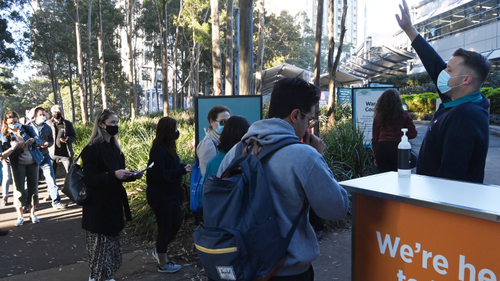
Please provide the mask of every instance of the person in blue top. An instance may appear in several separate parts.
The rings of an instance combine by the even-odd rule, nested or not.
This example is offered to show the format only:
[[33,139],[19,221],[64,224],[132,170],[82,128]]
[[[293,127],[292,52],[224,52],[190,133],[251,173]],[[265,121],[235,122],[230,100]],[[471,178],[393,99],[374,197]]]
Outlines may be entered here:
[[417,31],[412,24],[407,2],[403,0],[403,6],[399,5],[402,16],[396,15],[397,22],[412,42],[412,46],[419,56],[426,70],[437,87],[442,102],[433,117],[429,125],[420,150],[417,166],[417,173],[419,174],[469,182],[483,183],[485,163],[489,144],[489,100],[479,91],[491,68],[491,62],[479,53],[458,48],[446,64],[436,52]]
[[222,161],[225,156],[230,149],[236,144],[241,141],[241,139],[247,132],[250,124],[246,118],[242,116],[235,115],[230,117],[226,122],[224,128],[221,133],[219,138],[220,142],[217,147],[219,153],[210,160],[207,165],[204,179],[203,183],[211,176],[217,175],[217,172]]
[[[43,156],[38,148],[42,143],[40,138],[30,126],[19,124],[19,115],[14,111],[10,111],[5,113],[3,121],[2,132],[2,151],[12,151],[9,157],[12,168],[15,186],[14,197],[14,206],[18,215],[15,226],[22,226],[24,222],[24,214],[23,206],[27,206],[30,213],[31,222],[36,224],[40,222],[35,213],[35,207],[38,203],[38,184],[39,166],[42,162]],[[25,197],[24,192],[25,180],[27,184],[27,193]]]
[[39,136],[43,144],[38,148],[44,157],[43,161],[40,165],[40,169],[42,170],[47,186],[47,190],[52,200],[52,207],[55,209],[64,209],[64,207],[61,203],[61,199],[58,191],[58,187],[55,180],[56,179],[54,170],[51,161],[48,148],[54,144],[54,140],[50,126],[45,123],[45,110],[41,107],[37,107],[34,111],[34,120],[31,122],[29,124]]

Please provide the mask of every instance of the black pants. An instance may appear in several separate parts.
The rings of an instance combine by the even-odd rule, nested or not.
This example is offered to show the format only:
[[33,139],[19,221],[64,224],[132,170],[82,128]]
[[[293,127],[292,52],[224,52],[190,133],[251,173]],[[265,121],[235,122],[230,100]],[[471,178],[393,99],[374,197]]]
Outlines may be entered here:
[[303,273],[295,275],[289,276],[274,276],[268,281],[313,281],[314,279],[314,271],[312,265],[311,265],[308,270]]
[[398,147],[399,141],[382,141],[377,143],[377,148],[375,157],[376,159],[378,168],[380,172],[397,171],[398,151]]
[[166,253],[169,245],[174,239],[182,224],[182,219],[181,206],[180,201],[178,202],[172,203],[160,208],[153,208],[157,224],[158,230],[158,234],[156,244],[156,249],[158,253]]

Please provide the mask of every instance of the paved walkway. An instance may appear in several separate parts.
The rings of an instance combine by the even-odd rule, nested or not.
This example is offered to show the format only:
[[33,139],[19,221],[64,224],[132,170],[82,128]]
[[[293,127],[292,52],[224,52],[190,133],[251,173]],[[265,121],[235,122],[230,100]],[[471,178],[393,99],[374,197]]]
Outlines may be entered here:
[[[37,213],[41,222],[36,225],[28,221],[21,227],[13,227],[16,216],[12,204],[12,186],[11,188],[10,204],[5,207],[0,207],[0,229],[7,229],[11,230],[8,236],[0,237],[0,280],[70,280],[81,281],[88,280],[89,269],[86,261],[85,240],[84,233],[81,228],[81,208],[74,205],[63,211],[52,210],[49,202],[40,202]],[[172,259],[183,266],[183,270],[175,274],[161,274],[156,271],[156,261],[150,256],[151,249],[138,248],[132,245],[124,244],[123,264],[116,276],[116,280],[203,280],[197,276],[200,268],[195,268],[193,264],[184,263],[181,255]],[[314,263],[316,280],[331,280],[346,281],[350,280],[351,266],[351,239],[349,230],[342,230],[335,232],[326,233],[320,245],[321,254]],[[492,132],[486,168],[485,183],[490,184],[500,185],[500,126],[492,127]],[[412,141],[414,148],[418,150],[427,126],[424,122],[416,122],[419,135],[416,140]],[[40,185],[40,198],[47,196],[45,185]],[[60,179],[57,184],[63,185]],[[63,198],[66,203],[68,198]]]

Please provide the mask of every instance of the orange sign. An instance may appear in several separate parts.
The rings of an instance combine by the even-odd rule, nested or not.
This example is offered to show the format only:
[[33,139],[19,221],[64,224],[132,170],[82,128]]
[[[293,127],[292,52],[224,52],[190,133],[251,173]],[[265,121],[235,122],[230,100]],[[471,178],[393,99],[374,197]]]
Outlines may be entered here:
[[359,281],[373,280],[378,281],[432,281],[449,280],[472,281],[492,281],[500,280],[500,223],[418,206],[360,194],[355,194],[354,273],[354,280]]

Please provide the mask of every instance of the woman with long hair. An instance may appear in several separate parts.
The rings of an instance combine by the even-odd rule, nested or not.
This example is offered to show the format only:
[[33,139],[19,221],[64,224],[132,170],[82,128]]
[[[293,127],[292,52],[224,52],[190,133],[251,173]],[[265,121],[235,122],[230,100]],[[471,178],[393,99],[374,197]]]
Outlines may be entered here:
[[90,275],[89,280],[95,281],[108,280],[114,280],[114,275],[122,263],[122,240],[120,234],[125,225],[123,213],[128,221],[132,220],[126,191],[121,182],[128,181],[133,181],[142,177],[143,173],[136,173],[125,169],[125,158],[117,139],[118,128],[118,116],[113,112],[106,109],[96,116],[91,137],[81,154],[84,176],[84,181],[87,188],[88,201],[83,207],[82,228],[86,230],[86,247],[89,257]]
[[181,266],[173,263],[169,258],[167,252],[168,246],[175,237],[182,224],[181,200],[182,180],[182,176],[191,171],[192,167],[188,164],[182,164],[176,151],[176,141],[180,135],[176,120],[169,117],[163,117],[158,122],[156,130],[156,136],[153,141],[149,156],[149,161],[148,166],[154,163],[153,167],[147,171],[147,200],[149,204],[154,212],[158,229],[157,234],[156,249],[152,252],[158,263],[158,271],[164,273],[173,273],[180,270]]
[[[37,147],[42,145],[42,141],[30,126],[22,125],[19,121],[19,115],[14,111],[9,111],[4,114],[2,129],[2,151],[11,152],[9,159],[11,164],[15,187],[14,196],[14,204],[18,217],[14,226],[22,226],[24,222],[24,213],[23,206],[27,206],[30,213],[30,218],[32,223],[38,223],[40,222],[35,213],[35,207],[38,203],[38,184],[39,166],[42,162],[43,156]],[[27,184],[27,191],[25,195],[25,181]]]
[[411,117],[409,113],[404,110],[401,98],[399,92],[395,89],[386,89],[379,98],[375,106],[375,114],[372,133],[372,145],[375,156],[375,164],[378,168],[380,172],[397,171],[397,157],[398,145],[401,140],[402,134],[401,128],[408,128],[407,135],[409,140],[416,137],[418,133]]
[[219,153],[209,161],[206,170],[204,181],[211,176],[216,175],[220,165],[224,157],[234,145],[236,145],[247,132],[250,124],[246,118],[238,115],[235,115],[230,117],[227,121],[223,130],[220,136],[220,142],[218,146]]

